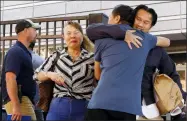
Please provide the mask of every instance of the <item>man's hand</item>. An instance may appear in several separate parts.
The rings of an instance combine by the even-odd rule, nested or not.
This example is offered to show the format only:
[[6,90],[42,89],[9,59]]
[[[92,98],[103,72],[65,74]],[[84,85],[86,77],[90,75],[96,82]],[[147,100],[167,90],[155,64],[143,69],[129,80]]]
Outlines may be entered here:
[[64,80],[60,74],[53,72],[47,72],[47,74],[46,75],[53,81],[59,85],[64,85]]
[[13,104],[12,112],[12,116],[11,120],[16,121],[14,120],[18,121],[21,121],[22,116],[21,112],[21,108],[20,104]]
[[6,83],[8,94],[11,100],[12,106],[12,115],[11,119],[13,120],[20,121],[22,116],[21,113],[21,108],[19,99],[18,94],[18,87],[16,79],[16,74],[12,72],[6,72]]
[[138,48],[143,45],[141,44],[140,40],[144,40],[142,38],[133,34],[136,30],[127,30],[126,33],[124,41],[127,42],[128,45],[131,50],[132,48],[131,43],[132,43]]

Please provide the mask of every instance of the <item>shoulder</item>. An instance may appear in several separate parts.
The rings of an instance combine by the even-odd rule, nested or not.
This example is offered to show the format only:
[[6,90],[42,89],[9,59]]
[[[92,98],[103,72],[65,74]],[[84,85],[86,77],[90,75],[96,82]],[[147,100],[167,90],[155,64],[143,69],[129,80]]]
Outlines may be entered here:
[[148,40],[150,43],[150,40],[154,39],[157,40],[157,37],[156,36],[149,33],[146,33],[142,31],[138,30],[136,30],[137,32],[138,33],[144,37],[144,39]]
[[56,58],[58,54],[59,56],[65,54],[66,53],[64,48],[62,51],[58,50],[55,50],[50,56],[50,57],[55,58]]
[[112,38],[105,38],[101,39],[97,39],[99,40],[95,41],[95,45],[93,46],[98,46],[110,44],[114,42],[116,42],[116,40]]
[[18,46],[14,46],[12,47],[8,50],[7,55],[15,55],[19,56],[23,54],[25,52],[22,50],[23,49]]
[[82,52],[84,56],[90,58],[90,57],[94,57],[94,53],[92,52],[88,52],[87,50],[83,49],[82,48]]
[[130,25],[126,24],[117,24],[117,26],[118,26],[122,29],[126,29],[124,30],[128,29],[132,30],[133,29]]
[[88,57],[93,58],[94,57],[94,53],[93,52],[89,52],[88,55]]

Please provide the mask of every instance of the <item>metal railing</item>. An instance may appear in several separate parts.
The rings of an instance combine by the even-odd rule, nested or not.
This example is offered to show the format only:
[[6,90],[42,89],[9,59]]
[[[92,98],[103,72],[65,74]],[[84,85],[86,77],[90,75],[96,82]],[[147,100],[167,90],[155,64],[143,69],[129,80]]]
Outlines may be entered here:
[[[34,50],[35,51],[41,56],[44,56],[42,57],[47,58],[51,52],[52,52],[57,49],[62,49],[64,46],[64,42],[61,36],[63,32],[63,28],[66,22],[69,21],[69,20],[79,22],[83,29],[83,32],[89,24],[94,23],[102,22],[106,23],[108,19],[108,18],[105,14],[101,13],[97,13],[95,14],[91,14],[83,16],[62,17],[48,18],[31,19],[33,22],[41,24],[42,29],[38,30],[38,35],[36,43]],[[5,55],[7,51],[15,42],[17,40],[15,32],[15,26],[18,20],[13,20],[11,21],[1,21],[0,23],[1,29],[0,48],[0,65],[2,65],[4,58]],[[165,49],[169,52],[174,53],[177,51],[181,51],[179,52],[186,51],[186,41],[184,40],[182,41],[172,41],[170,47]]]
[[[107,22],[108,18],[105,14],[101,13],[97,13],[95,14],[91,14],[83,16],[62,17],[51,18],[47,18],[31,19],[33,22],[38,23],[41,25],[41,29],[38,30],[38,36],[36,42],[35,48],[34,49],[37,53],[45,58],[46,58],[49,56],[50,52],[52,52],[57,49],[62,49],[64,46],[64,39],[63,41],[61,34],[62,36],[64,26],[68,20],[79,22],[82,27],[84,32],[88,24],[102,22]],[[8,49],[16,42],[17,38],[15,32],[15,26],[18,20],[14,20],[10,21],[1,21],[0,26],[1,26],[1,30],[0,49],[0,65],[2,65],[4,58],[5,55]]]

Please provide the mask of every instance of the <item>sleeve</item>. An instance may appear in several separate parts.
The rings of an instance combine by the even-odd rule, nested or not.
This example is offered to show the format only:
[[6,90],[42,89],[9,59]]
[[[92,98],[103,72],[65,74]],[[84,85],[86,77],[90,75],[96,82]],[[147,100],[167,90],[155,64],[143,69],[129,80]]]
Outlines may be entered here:
[[169,56],[166,51],[162,48],[162,56],[160,64],[158,67],[159,71],[161,74],[165,74],[172,78],[174,81],[175,82],[176,82],[180,89],[183,95],[184,100],[186,97],[185,97],[186,95],[182,88],[182,85],[180,81],[180,77],[176,70],[176,66],[174,62]]
[[41,66],[40,64],[40,68],[39,66],[35,71],[35,73],[39,73],[41,71],[46,71],[44,72],[51,71],[53,67],[53,63],[57,55],[57,52],[55,52],[51,55],[49,55],[51,56],[47,58]]
[[94,57],[95,62],[96,61],[101,62],[101,53],[104,48],[103,47],[101,41],[96,41],[95,44]]
[[148,38],[147,39],[149,40],[147,40],[149,48],[150,49],[154,49],[152,48],[156,47],[157,39],[157,37],[148,33],[146,34],[148,34]]
[[8,72],[12,72],[17,76],[18,76],[20,71],[22,60],[22,58],[20,56],[21,54],[19,50],[15,50],[11,49],[11,51],[10,49],[6,56],[5,63],[5,73]]
[[125,25],[119,24],[121,25],[112,25],[100,23],[96,23],[98,24],[92,24],[87,27],[86,32],[87,35],[89,39],[93,42],[95,42],[95,40],[106,38],[113,38],[119,40],[119,39],[123,39],[125,38],[125,34],[127,30],[127,26]]

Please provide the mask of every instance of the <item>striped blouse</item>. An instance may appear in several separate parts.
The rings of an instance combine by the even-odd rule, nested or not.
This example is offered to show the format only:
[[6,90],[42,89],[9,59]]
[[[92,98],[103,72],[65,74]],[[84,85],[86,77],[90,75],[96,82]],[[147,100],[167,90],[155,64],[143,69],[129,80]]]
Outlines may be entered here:
[[[66,50],[68,49],[64,49],[60,52],[60,56],[58,60],[57,59],[57,63],[54,68],[54,72],[56,72],[60,74],[64,79],[66,86],[66,87],[56,84],[55,85],[53,92],[53,97],[60,97],[69,96],[73,97],[77,99],[90,99],[91,97],[92,92],[94,88],[93,84],[94,76],[94,68],[93,70],[94,62],[94,55],[93,53],[89,53],[84,49],[81,50],[81,53],[79,57],[73,62],[72,58],[68,54]],[[36,69],[35,73],[37,73],[41,71],[47,72],[48,71],[52,68],[52,65],[57,55],[57,52],[54,52],[40,67]]]

